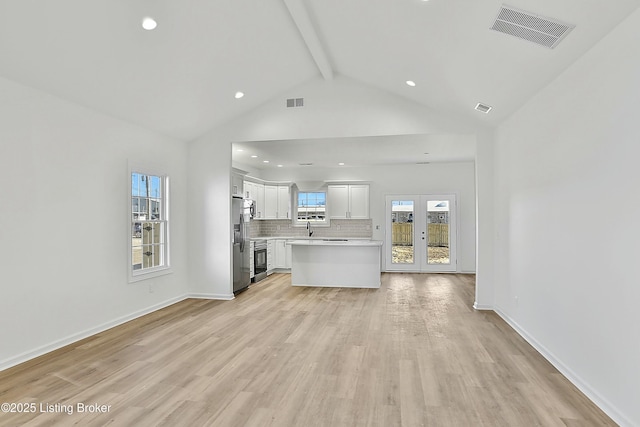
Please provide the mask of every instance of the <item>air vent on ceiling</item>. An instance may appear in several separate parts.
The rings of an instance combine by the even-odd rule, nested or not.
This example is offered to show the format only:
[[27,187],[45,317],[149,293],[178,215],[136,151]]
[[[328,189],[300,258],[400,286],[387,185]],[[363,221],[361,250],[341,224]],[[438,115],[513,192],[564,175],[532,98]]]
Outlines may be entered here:
[[303,107],[304,105],[304,98],[292,98],[286,100],[286,104],[287,108],[298,107]]
[[475,107],[475,109],[486,114],[487,113],[492,109],[492,107],[488,105],[482,103],[478,103]]
[[312,163],[299,163],[300,166],[311,166],[314,164]]
[[545,17],[513,8],[503,4],[491,29],[500,32],[520,38],[552,49],[556,47],[561,40],[568,35],[575,26],[561,22],[555,19]]

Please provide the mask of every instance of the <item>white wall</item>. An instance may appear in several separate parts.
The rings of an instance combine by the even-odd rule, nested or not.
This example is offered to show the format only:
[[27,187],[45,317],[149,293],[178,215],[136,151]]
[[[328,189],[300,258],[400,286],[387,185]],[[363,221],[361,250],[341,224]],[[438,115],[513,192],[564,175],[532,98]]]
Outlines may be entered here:
[[[186,246],[186,144],[156,134],[4,79],[0,79],[0,323],[0,370],[183,296],[187,292]],[[149,161],[166,168],[171,177],[172,253],[173,274],[133,284],[127,282],[128,260],[128,161]]]
[[480,131],[476,136],[475,182],[476,186],[476,260],[475,264],[476,270],[476,298],[474,304],[475,309],[487,309],[492,310],[494,306],[494,233],[494,190],[493,186],[494,178],[494,135],[492,131]]
[[324,168],[280,170],[274,170],[269,173],[263,173],[262,177],[267,180],[289,180],[295,182],[307,180],[316,181],[332,180],[359,181],[368,181],[370,185],[370,213],[373,229],[373,239],[385,241],[385,196],[392,194],[456,194],[458,207],[458,243],[457,252],[459,272],[475,272],[475,183],[473,162],[457,162],[455,163],[434,163],[427,165],[408,165],[347,168]]
[[640,155],[640,46],[640,10],[636,12],[501,126],[496,133],[495,159],[496,197],[496,277],[495,302],[501,313],[598,404],[623,426],[640,426],[640,336],[638,332],[640,289],[635,271],[640,241],[640,181],[637,166]]
[[[257,141],[275,139],[296,139],[359,136],[368,136],[416,134],[474,134],[476,130],[455,119],[444,117],[434,111],[406,99],[355,82],[345,77],[338,76],[330,81],[317,79],[283,93],[281,99],[277,98],[244,116],[216,129],[189,145],[189,199],[190,285],[193,292],[212,297],[231,298],[231,252],[229,182],[231,166],[231,141]],[[305,108],[285,109],[285,98],[305,97]]]

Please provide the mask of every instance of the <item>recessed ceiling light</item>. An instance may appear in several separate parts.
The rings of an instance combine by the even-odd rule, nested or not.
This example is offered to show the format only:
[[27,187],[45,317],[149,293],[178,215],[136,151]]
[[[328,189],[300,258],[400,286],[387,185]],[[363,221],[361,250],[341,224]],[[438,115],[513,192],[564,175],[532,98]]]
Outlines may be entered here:
[[251,155],[251,158],[256,158],[259,156],[255,155]]
[[342,162],[341,162],[337,164],[340,166],[344,166],[346,164]]
[[416,85],[416,83],[415,82],[411,80],[407,80],[406,83],[408,86],[415,87]]
[[284,166],[282,164],[278,164],[280,165],[278,165],[276,166],[280,168]]
[[143,29],[148,30],[152,30],[156,28],[157,27],[157,23],[153,18],[149,17],[145,17],[142,21],[142,25]]
[[263,163],[269,163],[269,160],[263,160]]
[[241,149],[238,149],[235,151],[239,152],[243,152],[245,150]]
[[244,93],[240,91],[239,91],[235,93],[235,98],[238,99],[242,98],[244,95]]

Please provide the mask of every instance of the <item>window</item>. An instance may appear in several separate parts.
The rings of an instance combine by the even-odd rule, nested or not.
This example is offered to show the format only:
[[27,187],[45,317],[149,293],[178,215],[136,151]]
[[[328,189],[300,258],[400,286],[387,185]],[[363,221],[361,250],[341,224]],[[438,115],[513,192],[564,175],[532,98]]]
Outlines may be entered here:
[[326,191],[317,191],[311,192],[297,191],[296,217],[295,215],[296,221],[300,224],[305,224],[309,222],[316,224],[327,224],[326,211]]
[[154,276],[159,272],[166,273],[169,267],[169,252],[168,193],[168,177],[133,171],[131,172],[130,223],[131,242],[130,251],[130,280],[135,281]]

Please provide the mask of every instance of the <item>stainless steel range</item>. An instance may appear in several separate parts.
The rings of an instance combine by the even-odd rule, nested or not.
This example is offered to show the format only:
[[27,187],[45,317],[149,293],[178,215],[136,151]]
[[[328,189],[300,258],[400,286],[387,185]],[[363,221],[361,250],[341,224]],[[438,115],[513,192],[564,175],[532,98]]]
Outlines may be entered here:
[[267,277],[267,240],[254,240],[254,276],[253,281],[257,282]]

